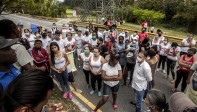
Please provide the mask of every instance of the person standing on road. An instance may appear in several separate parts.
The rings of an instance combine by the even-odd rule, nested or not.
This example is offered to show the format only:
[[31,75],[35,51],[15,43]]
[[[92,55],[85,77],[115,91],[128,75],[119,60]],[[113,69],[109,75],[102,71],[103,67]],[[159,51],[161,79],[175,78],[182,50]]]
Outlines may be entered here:
[[89,61],[90,57],[94,56],[93,55],[93,53],[91,53],[89,48],[87,45],[84,49],[84,52],[80,54],[80,56],[79,57],[81,61],[82,59],[83,65],[83,71],[85,75],[87,86],[87,90],[90,86],[89,79],[90,74]]
[[196,60],[194,54],[195,56],[196,50],[195,48],[192,48],[188,50],[188,53],[181,56],[178,61],[179,66],[179,70],[177,70],[177,77],[175,83],[174,89],[170,90],[173,92],[176,92],[177,90],[177,88],[181,80],[182,80],[181,92],[184,92],[186,88],[187,84],[186,81],[188,77],[189,71],[189,70],[193,64]]
[[180,51],[180,48],[178,47],[178,43],[174,42],[171,44],[171,46],[167,52],[167,76],[164,78],[168,79],[169,78],[170,70],[171,72],[173,81],[172,79],[170,82],[173,83],[175,82],[175,74],[174,69],[176,65],[176,63],[178,59],[178,57],[177,56]]
[[54,22],[52,25],[51,31],[52,35],[55,35],[55,32],[58,30],[56,24]]
[[120,64],[123,71],[125,64],[125,43],[122,41],[124,41],[124,37],[123,36],[119,36],[118,41],[118,43],[116,45],[116,51],[119,55],[120,56],[119,61]]
[[104,58],[100,55],[100,49],[98,48],[94,48],[93,53],[94,51],[94,55],[91,57],[90,57],[89,61],[89,65],[91,73],[91,80],[92,92],[91,90],[90,94],[93,95],[96,89],[95,84],[97,80],[98,88],[98,96],[99,96],[103,95],[101,94],[102,78],[101,76],[102,66],[105,62]]
[[58,45],[60,49],[60,51],[65,51],[65,45],[64,40],[60,38],[61,34],[61,33],[58,29],[55,33],[55,37],[53,41],[51,42],[56,42]]
[[43,47],[42,49],[42,45],[43,45],[41,40],[35,40],[33,49],[30,51],[31,54],[34,59],[34,60],[33,62],[36,68],[43,71],[47,73],[50,73],[49,57],[49,56],[47,52]]
[[180,56],[184,54],[187,54],[189,48],[191,48],[195,46],[196,44],[196,42],[193,37],[194,35],[190,33],[189,35],[188,33],[188,37],[182,40],[181,45],[182,51],[181,49]]
[[165,72],[166,74],[165,67],[167,56],[166,52],[170,47],[171,46],[169,42],[168,44],[168,38],[165,38],[163,43],[161,43],[159,50],[159,57],[160,57],[157,70],[158,72],[161,64],[162,62],[162,71],[165,75]]
[[68,81],[67,65],[70,63],[66,54],[64,53],[66,52],[60,51],[60,49],[57,43],[56,42],[52,42],[50,45],[50,62],[51,68],[54,72],[56,77],[60,84],[63,91],[64,91],[63,98],[68,98],[72,99],[73,97],[71,92],[70,91],[70,87]]
[[110,93],[111,92],[112,92],[113,102],[113,106],[114,110],[117,110],[118,108],[118,106],[116,102],[118,90],[119,90],[119,82],[122,78],[122,72],[121,67],[119,63],[119,55],[117,54],[113,54],[111,51],[110,55],[110,59],[109,62],[104,64],[102,68],[102,77],[104,81],[103,90],[103,94],[102,98],[99,102],[94,110],[94,112],[95,112],[108,101]]
[[[136,105],[136,112],[142,112],[142,102],[144,95],[145,91],[147,88],[148,82],[152,81],[152,75],[150,66],[145,60],[147,56],[147,53],[145,51],[141,51],[138,55],[137,58],[137,62],[135,66],[134,73],[133,72],[132,88],[134,89],[136,101]],[[133,104],[135,104],[135,103],[131,102]]]
[[76,47],[76,43],[74,38],[72,37],[72,33],[69,32],[67,35],[67,38],[65,38],[64,43],[65,47],[65,51],[68,52],[75,51]]

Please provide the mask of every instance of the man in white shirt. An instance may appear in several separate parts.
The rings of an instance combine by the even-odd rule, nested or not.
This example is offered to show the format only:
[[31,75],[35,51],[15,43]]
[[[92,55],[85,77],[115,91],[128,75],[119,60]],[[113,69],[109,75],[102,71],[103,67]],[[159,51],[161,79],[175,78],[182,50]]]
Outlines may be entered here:
[[47,35],[46,33],[43,33],[41,38],[42,44],[42,48],[43,48],[47,51],[48,51],[48,47],[51,42],[51,40]]
[[147,55],[148,54],[144,51],[142,51],[138,54],[137,58],[137,62],[134,69],[132,84],[132,88],[133,88],[135,92],[136,102],[136,112],[142,112],[142,102],[144,95],[145,91],[147,88],[148,82],[151,81],[152,81],[152,76],[151,69],[149,65],[145,60],[145,59]]
[[60,49],[60,51],[65,51],[65,47],[64,40],[60,38],[61,34],[61,33],[58,29],[55,33],[55,37],[53,41],[54,43],[55,41],[58,45]]
[[193,37],[194,35],[190,33],[189,35],[188,33],[188,37],[182,40],[181,45],[182,51],[180,52],[180,56],[184,54],[187,54],[188,49],[193,48],[191,47],[195,47],[196,43],[196,42]]
[[55,35],[56,30],[57,32],[57,27],[55,23],[53,23],[51,31],[52,35]]

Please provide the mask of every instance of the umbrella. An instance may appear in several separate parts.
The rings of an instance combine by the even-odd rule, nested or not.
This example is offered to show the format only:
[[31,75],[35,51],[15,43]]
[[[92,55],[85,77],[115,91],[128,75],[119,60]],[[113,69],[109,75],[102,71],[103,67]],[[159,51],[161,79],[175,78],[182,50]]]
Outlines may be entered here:
[[31,29],[33,33],[38,32],[38,25],[32,24],[30,25],[30,29]]

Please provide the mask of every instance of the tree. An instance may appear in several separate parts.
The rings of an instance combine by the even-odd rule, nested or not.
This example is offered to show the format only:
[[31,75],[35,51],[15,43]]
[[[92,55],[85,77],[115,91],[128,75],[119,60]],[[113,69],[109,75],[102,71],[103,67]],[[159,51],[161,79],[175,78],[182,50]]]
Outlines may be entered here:
[[14,5],[18,2],[21,2],[18,0],[0,0],[0,14],[2,14],[2,12],[6,10],[7,9],[8,9]]

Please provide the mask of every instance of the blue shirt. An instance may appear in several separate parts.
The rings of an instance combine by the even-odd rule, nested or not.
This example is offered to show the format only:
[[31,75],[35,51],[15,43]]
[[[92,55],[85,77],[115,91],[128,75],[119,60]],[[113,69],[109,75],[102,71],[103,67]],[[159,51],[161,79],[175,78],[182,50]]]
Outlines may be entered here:
[[8,67],[10,71],[11,72],[0,72],[0,83],[3,88],[3,91],[5,91],[5,90],[10,83],[18,76],[20,75],[20,71],[12,65],[8,65]]

